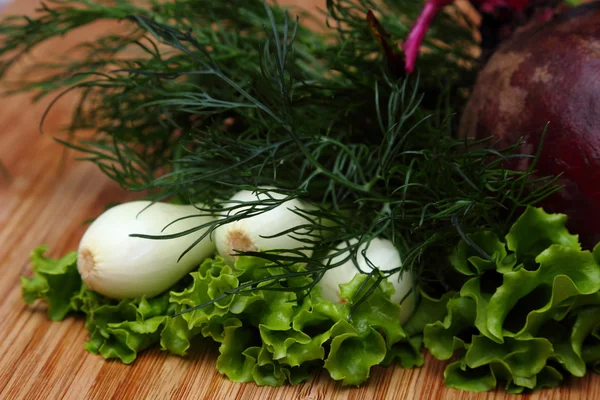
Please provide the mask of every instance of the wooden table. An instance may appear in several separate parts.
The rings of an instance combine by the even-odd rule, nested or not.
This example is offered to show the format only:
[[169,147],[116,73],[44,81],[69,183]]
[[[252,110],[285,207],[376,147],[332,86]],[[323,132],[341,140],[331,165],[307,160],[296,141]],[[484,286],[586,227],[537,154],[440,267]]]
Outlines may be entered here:
[[[258,387],[254,384],[237,384],[229,382],[214,369],[217,354],[214,347],[202,350],[202,342],[184,359],[155,350],[144,352],[133,365],[128,366],[89,354],[82,348],[87,334],[82,319],[71,318],[59,323],[48,321],[42,305],[31,308],[24,305],[21,298],[19,276],[29,271],[28,255],[32,248],[43,242],[50,246],[52,256],[59,256],[75,248],[84,230],[82,222],[99,214],[107,203],[134,198],[105,177],[91,164],[72,161],[73,153],[61,164],[63,148],[51,138],[66,120],[72,103],[68,97],[55,107],[45,126],[46,135],[39,134],[38,123],[48,100],[33,105],[28,95],[0,99],[0,158],[11,174],[11,180],[0,179],[0,399],[113,399],[307,399],[507,399],[512,397],[500,392],[477,394],[446,389],[443,384],[443,364],[428,357],[424,368],[405,370],[398,366],[373,369],[371,378],[363,388],[345,388],[331,380],[325,372],[298,386],[277,388]],[[551,399],[600,399],[600,376],[591,374],[584,379],[574,380],[567,386],[520,398]],[[17,0],[4,12],[17,13],[32,13],[37,3],[33,0]],[[40,59],[56,50],[59,40],[35,51],[35,57]],[[103,26],[95,26],[86,30],[85,35],[93,35]],[[71,36],[62,40],[61,46],[75,39]]]

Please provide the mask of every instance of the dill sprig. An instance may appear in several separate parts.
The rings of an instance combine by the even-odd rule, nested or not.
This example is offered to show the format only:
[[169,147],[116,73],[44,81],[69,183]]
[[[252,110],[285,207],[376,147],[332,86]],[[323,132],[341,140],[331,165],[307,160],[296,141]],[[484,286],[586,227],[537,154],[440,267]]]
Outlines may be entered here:
[[[79,98],[62,144],[79,152],[127,190],[144,191],[155,201],[175,198],[193,204],[202,203],[197,215],[217,215],[221,218],[182,233],[150,236],[141,232],[135,236],[158,240],[198,234],[196,243],[225,223],[256,215],[298,197],[313,205],[308,211],[297,210],[308,222],[280,234],[294,234],[315,252],[309,259],[300,249],[241,253],[266,259],[285,268],[294,263],[306,264],[306,271],[287,270],[285,274],[244,285],[225,295],[256,290],[294,290],[305,296],[327,270],[357,257],[358,247],[376,237],[389,238],[403,253],[403,265],[384,273],[374,269],[357,305],[364,301],[380,281],[402,270],[415,276],[419,284],[431,292],[448,290],[446,253],[462,236],[483,229],[504,233],[520,209],[537,202],[557,190],[554,178],[532,180],[533,168],[522,173],[504,168],[506,158],[529,156],[518,154],[519,142],[508,148],[497,148],[491,139],[475,142],[456,137],[456,117],[475,72],[468,47],[474,45],[469,28],[455,12],[442,16],[432,31],[416,77],[403,77],[371,31],[366,15],[376,16],[392,44],[403,39],[421,5],[411,1],[327,0],[327,32],[321,33],[306,29],[283,8],[256,0],[189,0],[149,1],[138,6],[126,1],[53,0],[42,6],[37,18],[9,17],[0,27],[0,74],[4,75],[13,63],[43,41],[101,19],[120,20],[124,32],[107,34],[79,46],[87,55],[82,59],[62,59],[35,66],[50,71],[44,78],[10,83],[9,92],[34,91],[40,97],[78,92]],[[285,196],[258,201],[247,209],[226,200],[242,189],[257,190],[262,187],[274,187]],[[274,283],[308,273],[315,278],[307,287],[275,287]],[[348,257],[333,265],[330,253],[337,245],[356,238],[359,242],[333,251]],[[77,132],[93,127],[94,137],[80,140]]]

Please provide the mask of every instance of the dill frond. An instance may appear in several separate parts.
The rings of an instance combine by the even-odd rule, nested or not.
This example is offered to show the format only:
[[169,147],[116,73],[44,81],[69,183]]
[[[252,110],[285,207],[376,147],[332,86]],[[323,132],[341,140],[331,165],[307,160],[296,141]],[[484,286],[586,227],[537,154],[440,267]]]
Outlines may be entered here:
[[[172,235],[136,236],[157,240],[193,234],[206,227],[209,236],[219,225],[269,210],[292,198],[303,198],[315,207],[304,214],[308,223],[292,230],[316,254],[309,259],[301,251],[242,253],[265,258],[282,266],[299,261],[309,269],[268,278],[273,282],[252,282],[231,292],[240,293],[299,274],[314,275],[314,285],[331,265],[328,253],[340,243],[357,237],[359,242],[346,248],[354,259],[360,245],[376,237],[391,239],[404,256],[403,265],[384,273],[374,271],[375,283],[405,269],[430,291],[448,290],[446,254],[462,236],[483,228],[502,233],[512,224],[516,211],[535,203],[557,190],[554,177],[532,182],[533,169],[525,172],[506,170],[503,165],[508,157],[528,157],[517,153],[519,144],[499,150],[490,139],[476,143],[456,137],[456,116],[464,99],[463,91],[476,76],[467,47],[474,44],[470,29],[450,14],[441,16],[428,38],[418,75],[408,78],[398,74],[368,27],[367,14],[376,15],[392,43],[401,41],[421,7],[414,1],[327,0],[327,33],[316,33],[304,27],[286,9],[257,0],[217,2],[210,0],[148,1],[139,6],[127,1],[50,0],[35,18],[9,17],[0,27],[0,76],[31,49],[49,39],[101,19],[121,20],[123,34],[110,33],[79,46],[86,51],[85,59],[63,59],[36,66],[52,72],[43,79],[12,84],[10,92],[33,91],[40,97],[75,92],[81,97],[67,128],[68,138],[57,140],[80,153],[126,190],[147,191],[155,201],[172,198],[207,205],[197,213],[224,216],[209,224]],[[275,186],[285,197],[260,201],[230,217],[230,213],[240,207],[225,200],[239,190]],[[92,139],[80,140],[76,132],[90,127],[96,131]],[[307,294],[311,287],[285,288]],[[326,232],[325,238],[315,238],[314,229]],[[367,297],[374,287],[362,291]]]

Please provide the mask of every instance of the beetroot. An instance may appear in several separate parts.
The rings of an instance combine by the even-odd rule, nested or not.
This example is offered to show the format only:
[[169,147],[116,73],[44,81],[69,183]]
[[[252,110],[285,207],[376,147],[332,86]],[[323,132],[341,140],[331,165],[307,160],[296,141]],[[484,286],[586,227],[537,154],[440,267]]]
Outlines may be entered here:
[[[540,176],[563,174],[560,182],[565,188],[541,204],[550,211],[569,214],[570,228],[579,234],[582,242],[589,247],[600,241],[600,2],[596,1],[570,10],[556,16],[546,23],[524,29],[505,42],[497,49],[481,72],[461,120],[461,134],[469,137],[480,138],[493,136],[500,140],[500,145],[510,146],[522,138],[524,143],[519,152],[532,154],[537,150],[544,127],[549,123],[542,152],[536,169]],[[512,167],[523,169],[529,165],[522,161]]]

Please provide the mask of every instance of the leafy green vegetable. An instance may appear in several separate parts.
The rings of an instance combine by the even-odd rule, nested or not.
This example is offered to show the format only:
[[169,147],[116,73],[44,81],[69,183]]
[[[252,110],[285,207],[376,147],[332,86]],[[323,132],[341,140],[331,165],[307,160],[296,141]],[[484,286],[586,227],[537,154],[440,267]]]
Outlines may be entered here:
[[[378,287],[368,299],[357,306],[351,319],[352,300],[344,304],[334,304],[324,299],[318,289],[297,293],[279,290],[285,285],[304,286],[312,280],[311,276],[298,277],[243,294],[236,294],[222,298],[223,294],[250,280],[281,273],[280,268],[260,258],[240,257],[233,268],[224,263],[221,258],[207,259],[169,292],[153,298],[129,299],[118,301],[109,300],[87,289],[77,274],[76,259],[72,253],[57,261],[44,257],[45,247],[40,247],[32,253],[34,276],[22,280],[24,298],[29,303],[41,298],[50,304],[49,315],[56,320],[63,319],[70,311],[85,315],[89,338],[84,347],[90,352],[129,363],[135,360],[139,352],[156,345],[173,354],[185,356],[194,337],[207,337],[220,345],[216,368],[233,381],[275,386],[287,383],[297,383],[306,379],[314,366],[327,368],[331,377],[348,385],[360,385],[368,378],[372,366],[397,362],[409,367],[422,365],[420,329],[416,329],[411,337],[405,333],[398,320],[400,306],[389,301],[393,290],[389,284]],[[365,279],[374,279],[366,275],[358,276],[340,288],[351,300],[361,288]],[[213,301],[213,303],[189,312],[181,311]],[[304,267],[288,265],[287,269],[300,272]]]
[[368,332],[360,334],[355,327],[341,319],[333,328],[331,347],[330,354],[325,363],[325,368],[329,371],[332,378],[338,380],[343,379],[344,384],[358,385],[364,381],[369,375],[369,371],[371,367],[380,363],[384,360],[386,352],[386,346],[382,336],[377,331],[370,327]]
[[506,236],[504,245],[491,231],[471,234],[457,246],[449,259],[456,271],[468,278],[460,290],[445,302],[446,313],[440,321],[429,323],[424,328],[424,344],[436,358],[446,360],[458,355],[458,360],[449,365],[444,374],[447,386],[472,391],[488,391],[503,383],[507,392],[514,393],[558,385],[567,374],[580,377],[585,375],[587,366],[597,370],[600,360],[598,333],[600,328],[600,265],[598,261],[598,247],[592,252],[582,250],[576,236],[570,234],[565,226],[566,219],[563,215],[549,214],[538,208],[529,207],[519,218]]
[[43,298],[48,305],[48,314],[51,319],[56,321],[64,319],[67,314],[75,308],[71,300],[74,295],[80,288],[81,284],[81,280],[76,266],[77,256],[75,252],[71,252],[59,260],[50,259],[44,256],[48,246],[40,246],[33,251],[30,257],[33,267],[34,276],[30,278],[21,277],[22,293],[24,300],[27,304],[32,304],[37,298]]
[[[308,292],[313,275],[292,274],[289,280],[270,281],[254,290],[226,295],[247,283],[288,272],[302,272],[305,268],[299,264],[277,265],[262,258],[240,257],[233,268],[220,258],[208,259],[168,292],[154,298],[111,301],[88,290],[78,276],[74,252],[56,261],[45,256],[46,247],[40,247],[31,254],[34,276],[22,279],[23,296],[27,304],[41,298],[49,304],[48,315],[55,320],[64,319],[71,311],[85,315],[89,338],[84,347],[91,352],[130,363],[146,348],[157,345],[170,353],[185,356],[195,337],[206,337],[219,344],[217,370],[233,381],[275,386],[304,381],[315,366],[325,368],[332,378],[346,385],[359,385],[368,379],[372,367],[397,362],[407,368],[423,365],[422,344],[439,360],[454,360],[444,372],[446,386],[473,391],[487,391],[502,385],[507,392],[516,393],[557,386],[568,376],[584,376],[588,368],[600,371],[600,281],[599,246],[593,252],[582,250],[576,238],[565,229],[565,218],[529,207],[512,227],[503,242],[493,233],[485,231],[471,234],[457,245],[449,257],[450,264],[465,280],[460,291],[447,293],[438,300],[422,292],[418,307],[403,328],[398,321],[401,306],[390,301],[393,287],[384,280],[366,300],[359,293],[376,280],[369,275],[357,275],[339,290],[348,303],[335,304],[323,299],[319,286]],[[297,291],[281,290],[296,286]]]

